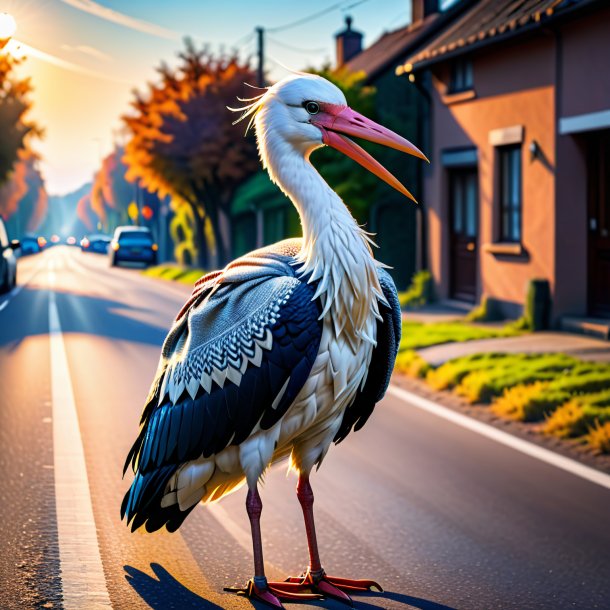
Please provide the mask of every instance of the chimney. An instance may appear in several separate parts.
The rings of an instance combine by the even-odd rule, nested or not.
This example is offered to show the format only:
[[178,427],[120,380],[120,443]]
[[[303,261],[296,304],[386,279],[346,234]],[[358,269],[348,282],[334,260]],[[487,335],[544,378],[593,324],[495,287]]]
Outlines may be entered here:
[[423,20],[430,15],[439,12],[439,0],[411,0],[412,10],[412,23],[414,24]]
[[363,35],[359,32],[351,28],[353,19],[348,15],[345,19],[346,29],[335,35],[336,41],[336,55],[337,67],[341,67],[352,58],[362,51],[362,41]]

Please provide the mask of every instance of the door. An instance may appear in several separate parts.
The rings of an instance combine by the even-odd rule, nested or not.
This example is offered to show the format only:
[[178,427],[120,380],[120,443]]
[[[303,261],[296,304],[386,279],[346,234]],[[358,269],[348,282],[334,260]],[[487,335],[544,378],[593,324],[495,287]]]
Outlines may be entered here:
[[588,290],[589,314],[595,316],[610,317],[610,179],[608,172],[610,161],[610,130],[604,130],[590,135],[588,141],[588,241]]
[[475,168],[452,170],[450,174],[449,189],[450,224],[450,294],[452,298],[469,302],[476,302],[477,275],[478,239],[478,175]]

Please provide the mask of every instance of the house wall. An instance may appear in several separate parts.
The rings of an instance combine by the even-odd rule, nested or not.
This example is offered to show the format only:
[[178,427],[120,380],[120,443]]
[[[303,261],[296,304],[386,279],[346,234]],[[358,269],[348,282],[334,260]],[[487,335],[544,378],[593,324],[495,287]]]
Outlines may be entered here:
[[[504,302],[506,315],[519,315],[528,281],[533,278],[549,279],[554,290],[554,198],[555,136],[554,67],[554,42],[552,36],[542,35],[523,43],[482,50],[473,57],[475,99],[451,103],[443,100],[449,80],[448,63],[433,71],[433,101],[432,124],[433,155],[431,170],[425,179],[425,197],[429,212],[430,266],[441,297],[449,296],[449,245],[448,172],[441,165],[442,150],[463,147],[476,147],[478,151],[479,192],[478,297],[487,294]],[[518,125],[524,128],[522,147],[522,255],[500,255],[485,251],[486,246],[497,241],[498,219],[496,149],[489,141],[490,131]],[[543,154],[542,159],[530,160],[529,144],[535,139]]]
[[[583,134],[557,135],[556,159],[559,170],[556,175],[556,268],[557,288],[555,296],[556,310],[561,313],[587,315],[588,248],[586,151]],[[610,110],[610,80],[608,76],[608,59],[610,55],[610,9],[604,9],[565,25],[557,30],[558,75],[557,106],[557,118],[568,117]]]

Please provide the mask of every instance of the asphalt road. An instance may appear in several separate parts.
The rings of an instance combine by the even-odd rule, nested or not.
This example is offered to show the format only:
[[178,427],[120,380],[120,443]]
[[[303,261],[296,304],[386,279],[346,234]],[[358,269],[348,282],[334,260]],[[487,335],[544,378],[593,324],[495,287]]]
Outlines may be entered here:
[[[62,608],[62,593],[74,574],[60,572],[60,557],[70,543],[58,527],[57,498],[63,497],[57,459],[63,450],[53,432],[56,373],[52,373],[49,301],[56,303],[78,420],[94,520],[92,551],[99,551],[105,588],[113,609],[252,608],[250,601],[222,592],[223,586],[245,582],[253,570],[244,489],[211,507],[198,507],[177,533],[131,534],[119,517],[120,502],[129,482],[120,478],[124,457],[135,437],[140,410],[157,363],[160,343],[190,289],[142,277],[136,269],[109,269],[106,258],[61,246],[19,262],[19,290],[0,299],[0,608]],[[355,597],[357,608],[419,609],[424,610],[610,608],[610,490],[511,449],[390,396],[381,403],[367,426],[330,451],[320,471],[312,477],[322,561],[330,575],[370,578],[380,581],[387,592]],[[281,466],[270,471],[262,490],[264,551],[269,577],[279,579],[300,572],[308,560],[294,477]],[[289,604],[294,610],[309,607],[346,608],[337,602],[328,601],[305,605]]]

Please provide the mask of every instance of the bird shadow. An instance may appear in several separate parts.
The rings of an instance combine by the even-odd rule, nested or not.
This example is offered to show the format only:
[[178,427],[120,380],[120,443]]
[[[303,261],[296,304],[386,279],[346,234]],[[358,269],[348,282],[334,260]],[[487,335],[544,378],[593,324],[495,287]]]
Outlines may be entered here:
[[[126,580],[140,597],[154,610],[164,610],[169,607],[182,608],[192,608],[200,610],[222,610],[222,607],[200,596],[189,589],[172,576],[167,570],[157,563],[151,563],[150,566],[156,578],[140,570],[128,565],[124,566]],[[380,606],[366,601],[367,599],[380,601],[391,600],[419,610],[456,610],[452,607],[421,598],[395,592],[387,591],[379,594],[363,594],[353,599],[355,610],[379,610]],[[344,604],[326,599],[319,602],[308,602],[309,606],[322,608],[341,609],[347,608]],[[263,605],[253,603],[257,609]]]
[[138,569],[128,565],[124,565],[125,578],[139,596],[154,610],[165,610],[169,608],[191,608],[199,610],[224,610],[221,606],[203,598],[189,589],[172,576],[164,567],[156,563],[151,563],[150,566],[156,578]]

